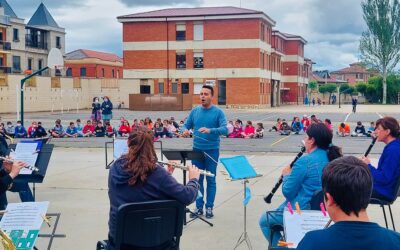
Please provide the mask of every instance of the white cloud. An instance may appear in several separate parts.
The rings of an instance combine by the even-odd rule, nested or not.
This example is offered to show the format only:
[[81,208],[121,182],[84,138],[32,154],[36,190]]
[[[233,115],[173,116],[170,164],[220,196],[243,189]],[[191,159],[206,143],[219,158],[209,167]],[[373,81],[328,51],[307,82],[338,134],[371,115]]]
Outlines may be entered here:
[[[249,1],[241,0],[173,0],[169,1],[157,0],[90,0],[83,1],[72,0],[50,0],[44,2],[58,24],[67,30],[66,43],[67,51],[83,48],[107,51],[122,55],[122,24],[118,23],[117,16],[172,7],[209,6],[239,6],[241,1],[241,7],[256,10],[261,10],[277,22],[276,28],[283,32],[300,35],[308,41],[305,50],[306,56],[317,63],[316,67],[333,70],[345,66],[357,60],[358,52],[358,44],[361,33],[365,28],[360,5],[361,0],[338,0],[334,1],[310,0],[255,0]],[[17,14],[28,21],[41,1],[9,0],[9,3]]]

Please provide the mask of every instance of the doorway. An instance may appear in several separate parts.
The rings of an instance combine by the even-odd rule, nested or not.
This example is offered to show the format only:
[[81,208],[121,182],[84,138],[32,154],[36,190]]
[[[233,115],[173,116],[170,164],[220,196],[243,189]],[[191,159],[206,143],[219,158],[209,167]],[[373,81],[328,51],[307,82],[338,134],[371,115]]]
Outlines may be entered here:
[[226,80],[218,80],[218,105],[226,105]]

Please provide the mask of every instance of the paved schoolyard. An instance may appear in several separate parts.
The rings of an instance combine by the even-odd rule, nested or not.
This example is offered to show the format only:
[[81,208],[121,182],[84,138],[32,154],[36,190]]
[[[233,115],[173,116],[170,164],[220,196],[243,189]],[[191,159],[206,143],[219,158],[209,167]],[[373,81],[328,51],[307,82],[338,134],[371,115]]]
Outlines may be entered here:
[[[37,185],[37,201],[49,200],[51,205],[49,211],[62,213],[58,232],[67,234],[67,239],[58,239],[54,241],[53,249],[94,249],[97,240],[106,238],[109,203],[107,193],[107,180],[108,172],[105,168],[105,158],[104,143],[110,140],[105,138],[80,138],[76,139],[61,139],[52,141],[56,146],[43,184]],[[267,249],[267,244],[258,227],[258,218],[266,210],[275,208],[284,200],[281,191],[277,192],[271,204],[265,204],[262,198],[272,189],[279,177],[281,168],[292,161],[299,148],[303,135],[281,136],[272,132],[266,132],[264,139],[232,139],[222,138],[221,149],[221,157],[225,157],[244,154],[262,177],[251,181],[252,198],[248,206],[248,231],[254,249]],[[195,221],[184,227],[183,236],[181,240],[181,249],[216,249],[220,250],[233,248],[242,231],[243,221],[243,210],[242,203],[243,195],[241,183],[228,181],[223,166],[219,165],[217,177],[218,188],[215,209],[214,227],[210,227],[200,221]],[[381,105],[360,105],[356,114],[348,113],[352,110],[349,105],[341,107],[327,105],[318,107],[289,106],[264,110],[225,110],[227,117],[232,120],[239,118],[244,121],[248,120],[264,122],[269,128],[279,116],[288,120],[295,116],[316,114],[320,119],[330,118],[336,127],[342,120],[354,125],[359,119],[365,123],[375,120],[384,115],[391,115],[400,120],[399,106]],[[55,119],[60,118],[66,123],[77,118],[84,120],[90,116],[90,111],[81,111],[77,113],[26,113],[26,121],[41,120],[47,128],[52,125]],[[187,116],[189,112],[145,112],[122,110],[116,110],[114,116],[117,119],[123,115],[131,121],[135,118],[142,118],[149,116],[153,119],[174,117],[179,120]],[[362,155],[370,143],[370,138],[340,138],[335,136],[334,143],[342,147],[345,154]],[[174,149],[191,148],[192,139],[163,139],[163,149]],[[383,223],[382,213],[379,207],[371,205],[368,209],[371,221]],[[382,143],[377,143],[370,155],[376,163],[383,147]],[[393,205],[393,212],[396,222],[400,227],[400,200]],[[3,121],[15,120],[15,114],[0,114]],[[38,243],[38,249],[44,249],[47,241],[41,238]],[[182,171],[176,170],[173,176],[182,181]],[[19,201],[18,195],[9,194],[11,203]],[[239,249],[245,249],[244,245]],[[112,122],[118,124],[117,120]]]

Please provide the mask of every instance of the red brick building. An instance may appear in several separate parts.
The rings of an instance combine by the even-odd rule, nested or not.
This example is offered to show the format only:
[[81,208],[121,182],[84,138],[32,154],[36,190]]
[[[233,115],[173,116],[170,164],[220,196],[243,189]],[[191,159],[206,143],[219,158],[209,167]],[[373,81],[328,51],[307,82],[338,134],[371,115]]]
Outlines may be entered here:
[[154,94],[167,94],[180,93],[193,95],[193,102],[198,102],[198,95],[203,83],[214,84],[219,105],[260,107],[273,106],[283,103],[302,103],[308,80],[309,64],[304,59],[304,46],[307,42],[299,36],[274,31],[275,21],[261,11],[232,7],[208,7],[204,8],[188,8],[166,9],[117,17],[123,25],[123,40],[124,78],[140,78],[144,84],[148,81],[154,82]]
[[368,69],[361,63],[353,63],[349,65],[351,66],[335,71],[331,72],[332,76],[337,78],[338,80],[347,81],[349,84],[354,86],[357,82],[363,82],[367,83],[370,77],[374,76],[378,74],[376,71]]
[[66,54],[65,65],[67,67],[66,76],[73,77],[80,77],[103,78],[123,78],[123,60],[115,54],[83,49],[79,49]]

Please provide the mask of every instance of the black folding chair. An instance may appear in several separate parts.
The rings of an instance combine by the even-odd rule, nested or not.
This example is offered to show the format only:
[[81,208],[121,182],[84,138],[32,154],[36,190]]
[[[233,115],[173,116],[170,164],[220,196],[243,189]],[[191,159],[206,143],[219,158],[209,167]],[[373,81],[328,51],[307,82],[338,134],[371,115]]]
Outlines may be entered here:
[[384,217],[386,228],[389,229],[387,220],[386,213],[384,206],[388,206],[392,223],[393,229],[395,232],[396,230],[392,213],[391,206],[396,200],[400,195],[400,176],[399,176],[396,184],[395,191],[394,193],[396,194],[393,199],[384,199],[383,197],[381,198],[376,198],[374,197],[370,199],[370,204],[380,205],[382,209]]
[[183,227],[184,205],[176,201],[170,200],[163,200],[161,201],[152,201],[126,204],[119,207],[117,215],[116,233],[113,244],[108,241],[98,241],[96,249],[99,250],[103,249],[110,250],[132,250],[157,249],[161,250],[168,249],[179,249],[179,243]]

